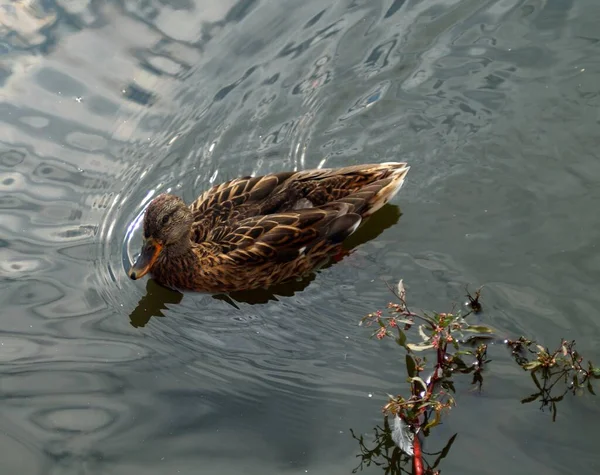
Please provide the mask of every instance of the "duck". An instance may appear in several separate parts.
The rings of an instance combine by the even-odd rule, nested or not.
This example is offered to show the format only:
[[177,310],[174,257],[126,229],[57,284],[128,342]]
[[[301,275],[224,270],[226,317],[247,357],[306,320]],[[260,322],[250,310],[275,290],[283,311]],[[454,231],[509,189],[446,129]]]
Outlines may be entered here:
[[267,288],[294,279],[301,278],[317,269],[342,250],[342,243],[366,220],[395,196],[402,186],[410,168],[405,161],[273,173],[260,176],[244,176],[214,186],[203,193],[189,206],[178,196],[165,193],[156,196],[145,209],[143,220],[143,242],[140,253],[127,273],[135,281],[148,274],[159,284],[172,289],[214,293],[226,293]]

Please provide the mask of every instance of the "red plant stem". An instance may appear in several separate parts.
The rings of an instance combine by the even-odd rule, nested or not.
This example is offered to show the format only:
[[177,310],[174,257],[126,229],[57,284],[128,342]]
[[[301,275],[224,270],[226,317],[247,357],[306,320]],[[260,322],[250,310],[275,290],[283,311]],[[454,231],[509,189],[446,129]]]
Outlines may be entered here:
[[[432,397],[435,384],[439,381],[440,377],[438,375],[446,354],[446,344],[438,346],[437,353],[437,360],[434,372],[428,385],[426,393],[423,398],[424,400],[428,400]],[[423,475],[423,463],[421,446],[417,433],[413,440],[413,475]],[[427,406],[422,406],[418,414],[422,414],[427,410]]]
[[[441,379],[438,375],[442,366],[445,357],[446,351],[446,343],[437,348],[437,360],[431,379],[428,384],[426,393],[423,398],[423,399],[427,401],[432,398],[434,388],[436,383]],[[420,415],[427,410],[427,406],[423,406],[419,412]]]
[[418,435],[415,434],[413,441],[413,475],[423,475],[423,465],[421,445],[419,440]]

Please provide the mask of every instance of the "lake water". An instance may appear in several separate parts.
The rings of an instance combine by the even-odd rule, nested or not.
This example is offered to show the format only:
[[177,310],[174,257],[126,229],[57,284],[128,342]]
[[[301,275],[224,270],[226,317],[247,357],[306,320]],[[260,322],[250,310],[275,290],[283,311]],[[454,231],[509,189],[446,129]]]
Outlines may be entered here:
[[[600,248],[600,28],[600,4],[595,0],[388,0],[384,1],[192,0],[155,1],[7,0],[0,1],[0,211],[0,363],[0,473],[10,475],[153,474],[348,474],[358,463],[359,448],[349,429],[367,437],[379,423],[386,394],[406,391],[403,355],[392,342],[369,340],[369,330],[356,324],[365,313],[385,307],[391,296],[383,281],[405,280],[410,302],[427,309],[445,311],[464,299],[465,287],[485,284],[481,321],[508,336],[526,335],[554,348],[564,338],[575,339],[584,356],[600,360]],[[170,292],[147,280],[129,281],[124,265],[140,243],[135,221],[153,195],[169,189],[190,201],[209,186],[240,175],[406,159],[412,167],[403,190],[355,237],[356,252],[274,299],[258,295],[236,301],[200,294]],[[428,441],[426,450],[439,450],[451,434],[460,434],[441,470],[447,474],[599,474],[597,448],[600,401],[592,396],[564,398],[555,423],[534,404],[519,403],[535,389],[526,373],[514,365],[504,347],[495,345],[482,394],[471,391],[467,381],[457,385],[457,407]]]

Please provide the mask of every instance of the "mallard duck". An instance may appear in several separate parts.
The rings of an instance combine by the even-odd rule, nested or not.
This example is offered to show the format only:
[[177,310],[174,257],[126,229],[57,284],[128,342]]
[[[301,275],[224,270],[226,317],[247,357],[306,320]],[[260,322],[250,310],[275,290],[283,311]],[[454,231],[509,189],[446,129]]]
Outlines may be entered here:
[[127,274],[135,281],[149,272],[158,283],[167,287],[216,293],[265,288],[311,272],[341,250],[342,242],[357,229],[362,222],[389,201],[400,189],[409,170],[404,162],[389,162],[380,164],[369,164],[330,169],[317,169],[238,178],[213,187],[204,193],[188,207],[182,199],[170,194],[162,194],[153,199],[145,212],[143,224],[144,242],[139,256]]

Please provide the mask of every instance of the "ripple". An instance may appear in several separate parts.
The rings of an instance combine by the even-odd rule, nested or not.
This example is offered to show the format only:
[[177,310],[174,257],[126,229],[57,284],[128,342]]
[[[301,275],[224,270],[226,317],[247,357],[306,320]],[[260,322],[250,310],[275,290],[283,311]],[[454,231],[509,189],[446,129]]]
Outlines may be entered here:
[[48,270],[52,267],[48,259],[38,258],[26,258],[14,252],[9,251],[5,251],[0,267],[5,275],[15,277],[13,278],[29,275],[39,271]]
[[76,407],[69,408],[61,407],[62,408],[46,411],[40,411],[33,416],[34,423],[39,426],[48,431],[84,432],[89,433],[103,430],[112,424],[116,418],[116,414],[104,408]]
[[50,122],[46,117],[26,116],[18,119],[25,124],[37,129],[41,129],[47,127]]
[[0,164],[4,167],[8,168],[12,168],[22,163],[25,157],[24,153],[17,150],[11,150],[0,153]]
[[[596,205],[599,201],[596,145],[598,52],[597,17],[592,2],[538,2],[458,0],[344,2],[290,1],[160,2],[31,1],[11,3],[0,20],[6,58],[1,67],[3,131],[0,143],[0,293],[3,309],[0,337],[3,399],[1,473],[179,473],[210,466],[208,472],[280,472],[286,469],[337,473],[353,466],[355,448],[341,431],[370,429],[388,392],[403,391],[394,345],[373,341],[357,323],[362,315],[385,306],[390,297],[384,282],[404,278],[413,304],[437,310],[462,297],[465,285],[486,284],[483,318],[506,333],[521,333],[549,341],[564,335],[593,350],[600,333],[593,311],[600,304],[593,291],[598,275]],[[386,207],[349,241],[353,254],[302,281],[270,292],[220,296],[169,291],[149,279],[132,282],[125,273],[140,244],[140,219],[151,198],[164,191],[175,192],[189,202],[212,185],[241,175],[401,159],[415,164],[395,206]],[[577,404],[565,420],[589,420],[594,408]],[[581,423],[572,444],[593,440],[594,427]],[[507,398],[489,402],[496,414],[514,410]],[[502,386],[507,393],[521,384],[508,372]],[[522,434],[513,434],[516,461],[522,459]],[[560,446],[561,436],[547,432],[548,446]],[[241,447],[232,463],[230,447]],[[509,363],[494,356],[501,369]]]
[[75,132],[66,136],[66,142],[73,146],[87,151],[94,152],[103,150],[107,145],[107,141],[104,137],[97,135],[81,133],[82,132]]
[[149,350],[139,345],[131,343],[106,340],[102,341],[98,339],[90,340],[81,339],[77,341],[63,340],[43,341],[4,333],[0,338],[0,345],[3,350],[0,359],[3,363],[27,365],[42,361],[47,362],[72,361],[76,358],[78,363],[110,364],[134,361],[146,358],[150,355]]
[[12,398],[29,398],[38,396],[42,394],[47,396],[58,395],[67,395],[76,393],[82,396],[99,393],[117,393],[123,386],[123,382],[111,372],[96,370],[93,373],[72,369],[66,370],[55,369],[49,373],[43,369],[25,371],[7,374],[4,387],[6,395]]
[[362,113],[379,101],[384,98],[385,95],[391,84],[390,80],[381,83],[358,99],[348,110],[348,111],[339,118],[340,122],[348,119],[360,113]]
[[5,363],[10,362],[14,362],[23,359],[38,357],[41,352],[40,346],[33,341],[24,338],[14,337],[3,335],[0,342],[0,347],[2,347],[2,352],[0,358],[1,361]]

